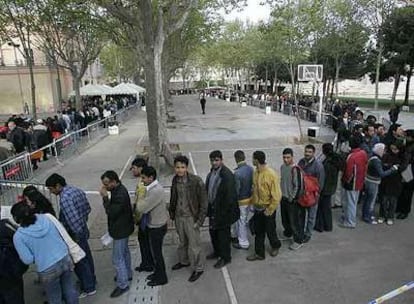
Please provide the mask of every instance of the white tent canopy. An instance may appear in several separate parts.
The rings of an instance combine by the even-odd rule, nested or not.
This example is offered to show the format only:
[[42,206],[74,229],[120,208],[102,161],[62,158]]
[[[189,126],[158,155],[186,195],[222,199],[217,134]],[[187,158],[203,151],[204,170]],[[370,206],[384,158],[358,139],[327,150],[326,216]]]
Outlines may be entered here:
[[[110,95],[112,91],[112,88],[108,87],[110,86],[100,85],[89,84],[80,88],[80,95],[83,96],[93,96]],[[73,91],[68,95],[71,96],[75,96],[75,91]]]
[[112,95],[137,94],[145,92],[145,89],[137,85],[130,83],[122,83],[113,88],[111,93]]

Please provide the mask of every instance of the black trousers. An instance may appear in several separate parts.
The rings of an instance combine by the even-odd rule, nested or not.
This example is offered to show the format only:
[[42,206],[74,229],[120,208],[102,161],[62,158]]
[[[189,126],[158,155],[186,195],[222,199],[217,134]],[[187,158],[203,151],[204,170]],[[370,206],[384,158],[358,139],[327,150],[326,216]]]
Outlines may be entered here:
[[399,197],[398,200],[396,212],[398,213],[409,214],[411,211],[412,200],[414,191],[414,180],[413,180],[408,183],[403,183],[403,188],[402,192]]
[[143,267],[154,267],[154,261],[151,253],[151,249],[150,245],[148,227],[146,230],[142,230],[140,226],[137,227],[139,227],[138,232],[138,240],[140,249],[141,257],[141,262],[140,266]]
[[275,216],[276,214],[276,210],[271,216],[267,216],[261,211],[255,211],[254,217],[255,237],[255,252],[258,256],[265,257],[265,238],[267,234],[269,241],[270,245],[273,249],[277,249],[281,247],[281,243],[277,236],[276,229],[276,220]]
[[167,223],[163,226],[158,228],[148,228],[149,240],[155,270],[154,273],[154,281],[161,282],[166,282],[167,278],[164,259],[162,251],[163,240],[166,234],[167,230]]
[[324,231],[332,231],[332,218],[331,199],[332,195],[321,195],[319,199],[318,208],[317,212],[315,225],[314,229],[321,232]]
[[206,104],[205,103],[201,103],[201,105],[202,113],[205,114],[205,106]]
[[289,237],[293,237],[294,242],[301,244],[303,242],[304,234],[304,224],[305,220],[306,210],[302,207],[296,202],[289,202],[286,198],[282,198],[281,203],[281,212],[282,224],[284,228],[284,236]]
[[1,287],[0,290],[0,304],[23,304],[25,303],[24,298],[24,286],[23,279],[21,276],[21,278],[13,280],[10,281],[7,287]]
[[220,258],[227,262],[231,262],[231,235],[230,226],[227,227],[219,229],[209,229],[212,244],[214,252],[215,255]]

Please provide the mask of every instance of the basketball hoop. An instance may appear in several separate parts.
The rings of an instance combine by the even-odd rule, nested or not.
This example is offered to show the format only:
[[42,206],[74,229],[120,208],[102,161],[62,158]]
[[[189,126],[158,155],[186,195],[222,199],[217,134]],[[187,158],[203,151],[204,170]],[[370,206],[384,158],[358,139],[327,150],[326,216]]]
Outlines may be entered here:
[[298,81],[301,82],[310,82],[308,81],[315,82],[321,82],[323,78],[323,65],[298,65]]

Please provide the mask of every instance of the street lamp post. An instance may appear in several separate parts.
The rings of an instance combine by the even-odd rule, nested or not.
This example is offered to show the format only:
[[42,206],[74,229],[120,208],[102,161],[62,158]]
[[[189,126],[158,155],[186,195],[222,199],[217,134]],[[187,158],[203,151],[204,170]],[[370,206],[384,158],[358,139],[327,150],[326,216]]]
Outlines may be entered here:
[[25,104],[22,87],[22,83],[20,73],[18,66],[17,53],[16,48],[19,48],[20,46],[19,44],[15,44],[15,43],[11,41],[12,42],[8,42],[8,45],[13,47],[15,60],[16,70],[17,75],[19,84],[19,87],[21,99],[22,104],[23,114],[25,111]]

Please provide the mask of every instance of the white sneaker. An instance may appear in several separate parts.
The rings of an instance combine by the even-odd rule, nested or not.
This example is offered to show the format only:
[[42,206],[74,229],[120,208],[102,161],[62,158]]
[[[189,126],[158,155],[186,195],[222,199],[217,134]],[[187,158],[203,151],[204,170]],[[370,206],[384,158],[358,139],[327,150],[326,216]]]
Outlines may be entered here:
[[394,224],[393,220],[389,219],[388,219],[386,223],[388,225],[393,225]]
[[294,242],[294,243],[289,246],[289,249],[294,251],[300,249],[303,245],[304,244]]
[[379,225],[380,224],[381,224],[385,222],[385,219],[381,217],[377,219],[379,220],[377,221]]
[[94,295],[98,292],[95,290],[94,290],[90,292],[81,292],[79,296],[79,300],[80,299],[90,296]]

